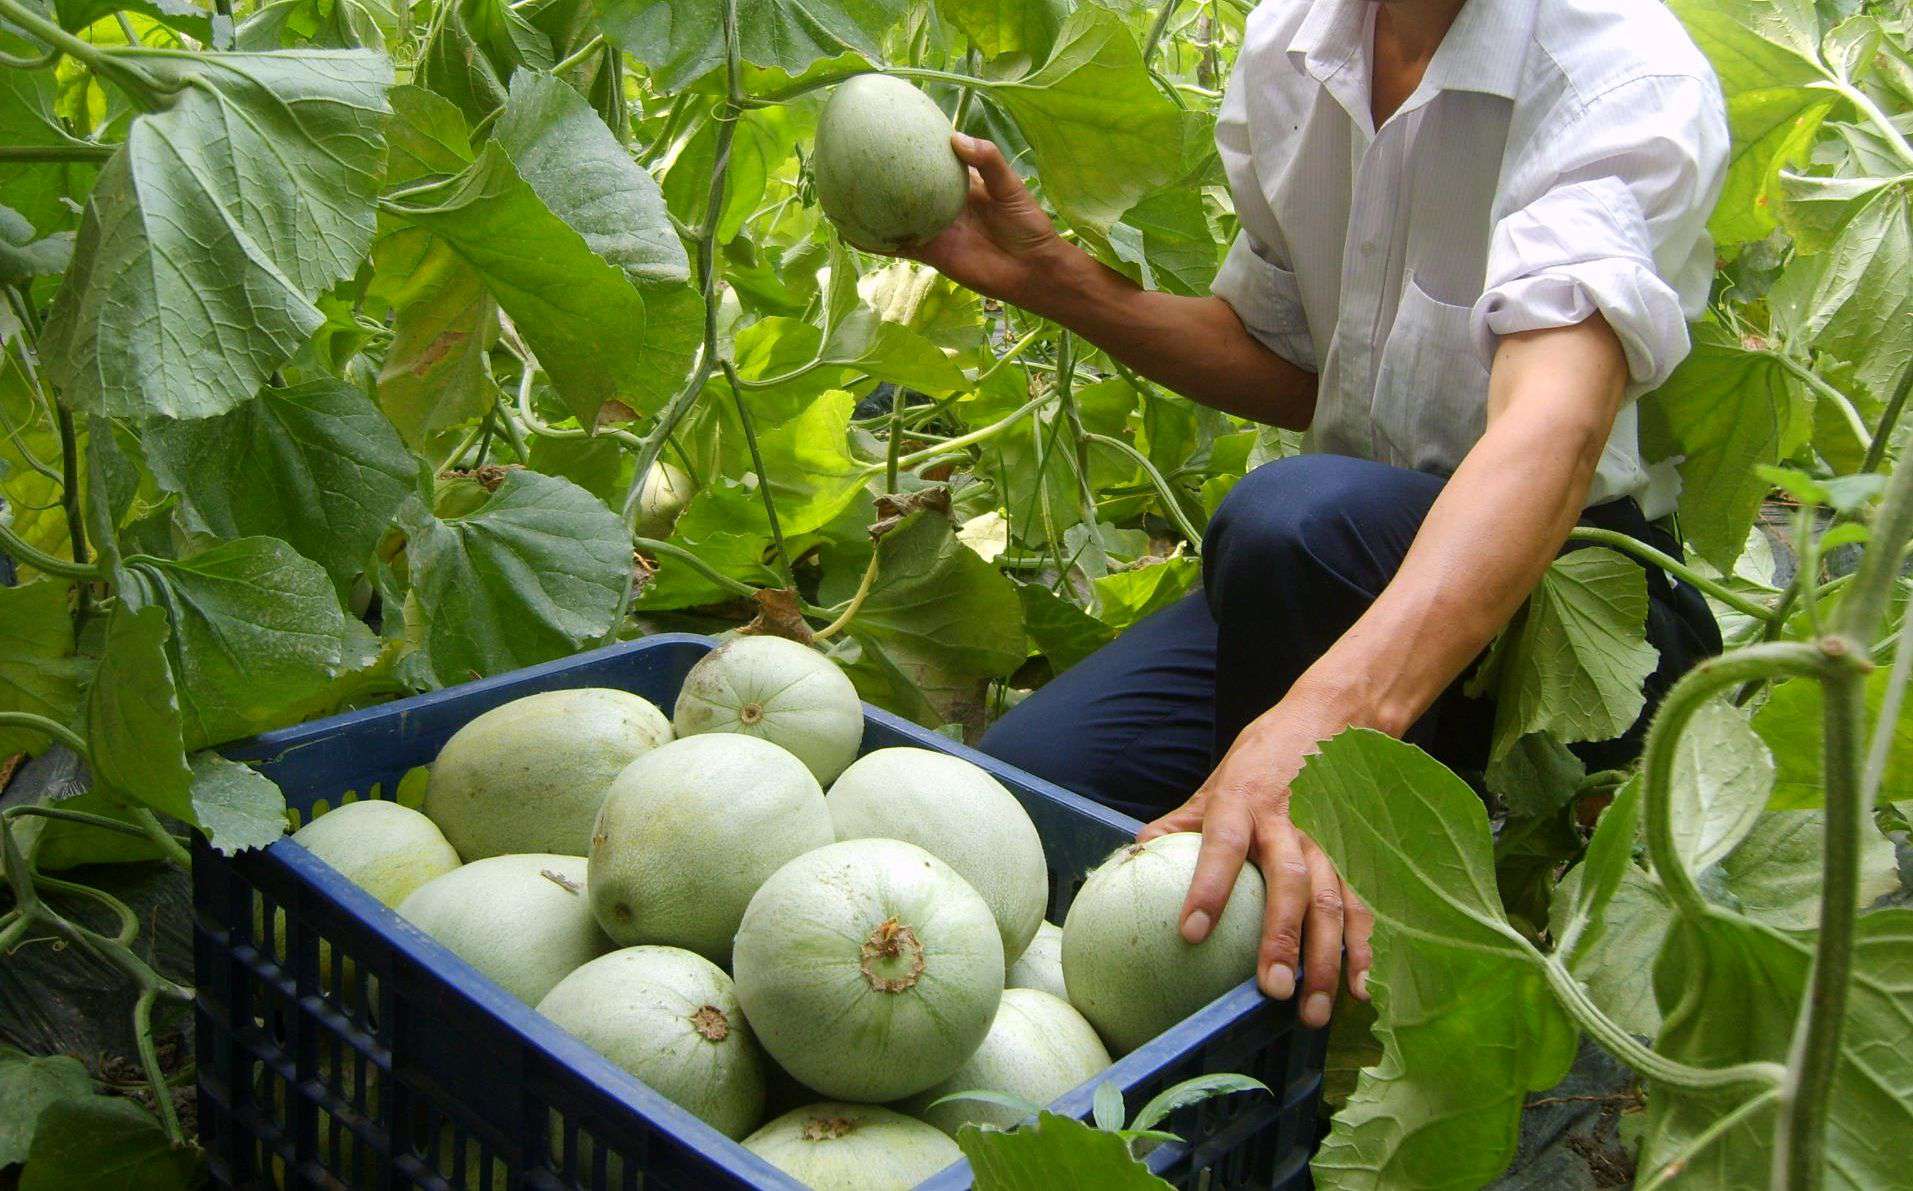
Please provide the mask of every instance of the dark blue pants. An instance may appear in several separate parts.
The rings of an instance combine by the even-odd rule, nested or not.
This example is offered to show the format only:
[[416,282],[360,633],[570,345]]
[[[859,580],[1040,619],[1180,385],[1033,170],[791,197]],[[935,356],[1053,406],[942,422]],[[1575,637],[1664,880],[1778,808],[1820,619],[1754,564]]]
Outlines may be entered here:
[[[1195,791],[1242,728],[1281,699],[1299,675],[1349,628],[1393,577],[1444,482],[1438,476],[1340,456],[1304,455],[1272,462],[1247,475],[1222,503],[1205,536],[1202,590],[1133,626],[1114,642],[1045,685],[995,724],[980,743],[983,751],[1146,821],[1172,809]],[[1647,639],[1660,651],[1659,667],[1647,682],[1648,708],[1635,728],[1619,740],[1575,747],[1590,767],[1605,768],[1630,760],[1657,699],[1688,666],[1722,648],[1716,623],[1700,593],[1649,566]],[[1458,679],[1406,736],[1455,770],[1474,775],[1484,766],[1493,720],[1493,703],[1465,695]],[[1646,520],[1631,499],[1590,508],[1581,523],[1623,532],[1679,558],[1679,543]]]

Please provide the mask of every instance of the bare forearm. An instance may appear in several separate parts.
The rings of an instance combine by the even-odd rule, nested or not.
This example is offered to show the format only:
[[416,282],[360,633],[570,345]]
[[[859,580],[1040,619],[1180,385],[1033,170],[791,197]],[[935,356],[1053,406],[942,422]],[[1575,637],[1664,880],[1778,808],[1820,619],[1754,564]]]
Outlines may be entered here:
[[1315,401],[1316,377],[1274,354],[1251,336],[1226,302],[1214,297],[1190,297],[1145,290],[1075,247],[1059,242],[1055,266],[1025,292],[1016,296],[1017,304],[1057,321],[1143,375],[1199,403],[1263,423],[1297,429],[1307,427]]
[[1419,531],[1397,575],[1371,607],[1298,683],[1298,687],[1340,704],[1358,722],[1397,734],[1406,730],[1481,653],[1522,604],[1557,555],[1585,505],[1596,466],[1620,401],[1626,368],[1605,324],[1534,334],[1555,336],[1552,346],[1517,345],[1497,360],[1497,398],[1504,407],[1491,411],[1488,429],[1444,488]]

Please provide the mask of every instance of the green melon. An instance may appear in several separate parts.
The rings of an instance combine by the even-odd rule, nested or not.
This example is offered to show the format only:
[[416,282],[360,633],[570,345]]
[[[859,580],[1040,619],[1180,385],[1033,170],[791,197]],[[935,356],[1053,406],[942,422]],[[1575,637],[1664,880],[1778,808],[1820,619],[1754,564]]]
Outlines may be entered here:
[[925,748],[895,747],[872,751],[852,763],[837,779],[826,796],[838,840],[889,837],[918,845],[948,864],[976,890],[991,907],[1002,936],[1005,957],[1012,962],[1021,955],[1041,926],[1048,894],[1048,877],[1041,837],[1020,802],[981,767],[960,758]]
[[954,1141],[926,1123],[891,1110],[867,1104],[824,1102],[793,1110],[773,1120],[744,1140],[743,1146],[814,1191],[908,1191],[964,1156]]
[[1062,963],[1071,1003],[1091,1022],[1116,1054],[1130,1052],[1256,973],[1265,900],[1264,880],[1252,863],[1242,866],[1224,911],[1203,943],[1191,945],[1180,936],[1180,916],[1200,851],[1201,835],[1185,831],[1122,847],[1090,874],[1072,903],[1063,927]]
[[752,898],[734,942],[733,969],[740,1001],[764,1049],[798,1080],[827,1097],[858,1101],[888,1101],[913,1094],[948,1078],[988,1034],[1002,991],[1004,970],[1000,937],[988,906],[950,867],[915,845],[893,840],[863,839],[832,844],[800,856],[777,871]]
[[673,724],[679,738],[709,733],[739,733],[776,743],[802,761],[821,784],[833,781],[855,757],[863,735],[862,705],[849,679],[824,655],[787,639],[770,636],[740,636],[712,650],[688,672],[673,711]]
[[965,207],[969,185],[968,169],[951,148],[951,122],[933,101],[907,81],[869,72],[837,85],[819,118],[811,164],[818,200],[823,210],[852,244],[869,251],[890,252],[924,243],[950,225]]
[[693,483],[685,471],[662,459],[655,461],[640,490],[638,516],[635,528],[639,536],[660,539],[668,537],[694,493]]
[[444,746],[433,765],[423,808],[466,861],[513,853],[585,854],[596,814],[612,779],[636,758],[671,739],[671,725],[656,707],[639,696],[612,689],[587,688],[546,692],[515,700],[482,714],[461,728]]
[[979,1100],[955,1100],[939,1105],[935,1101],[958,1092],[987,1091],[1003,1093],[1044,1107],[1109,1067],[1112,1060],[1093,1027],[1068,1003],[1047,993],[1025,988],[1006,989],[990,1032],[976,1052],[949,1079],[909,1100],[909,1111],[953,1137],[966,1122],[1008,1130],[1024,1118],[1022,1112]]
[[729,962],[732,938],[756,890],[787,861],[834,840],[829,812],[817,781],[798,759],[770,742],[748,736],[713,734],[678,739],[639,758],[612,782],[591,839],[588,873],[592,907],[605,931],[622,945],[663,944],[690,949],[718,963]]
[[539,1012],[672,1101],[733,1139],[743,1138],[762,1121],[765,1092],[765,1064],[736,999],[731,978],[705,958],[678,948],[643,946],[619,950],[590,961],[566,976],[537,1006]]
[[1029,945],[1010,968],[1006,977],[1006,987],[1041,990],[1062,999],[1068,1000],[1061,959],[1062,929],[1053,923],[1043,922]]
[[594,920],[585,891],[586,861],[581,857],[547,854],[495,856],[469,863],[419,887],[396,909],[399,914],[526,1003],[536,1005],[561,979],[612,947]]

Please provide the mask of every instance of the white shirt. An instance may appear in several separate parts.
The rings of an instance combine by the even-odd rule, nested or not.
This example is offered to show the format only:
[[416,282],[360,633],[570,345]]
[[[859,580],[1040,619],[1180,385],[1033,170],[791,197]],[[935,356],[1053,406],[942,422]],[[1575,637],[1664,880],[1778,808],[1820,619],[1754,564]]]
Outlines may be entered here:
[[1631,495],[1653,519],[1673,510],[1672,477],[1652,485],[1638,446],[1635,398],[1659,385],[1690,349],[1686,322],[1703,312],[1715,263],[1706,223],[1724,178],[1729,141],[1720,87],[1705,58],[1659,0],[1467,0],[1412,95],[1376,130],[1370,117],[1374,0],[1266,0],[1251,14],[1215,134],[1241,228],[1212,286],[1269,349],[1320,376],[1309,447],[1447,475],[1484,431],[1490,362],[1501,334],[1575,324],[1601,312],[1625,348],[1631,384],[1594,479],[1590,504]]

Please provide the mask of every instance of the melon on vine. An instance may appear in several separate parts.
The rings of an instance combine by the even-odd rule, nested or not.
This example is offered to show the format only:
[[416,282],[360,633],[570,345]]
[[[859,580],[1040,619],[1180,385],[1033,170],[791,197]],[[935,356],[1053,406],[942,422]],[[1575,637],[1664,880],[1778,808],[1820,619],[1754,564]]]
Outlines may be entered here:
[[1023,1118],[1021,1113],[1008,1107],[979,1100],[936,1101],[951,1094],[978,1091],[1000,1092],[1037,1105],[1047,1105],[1112,1065],[1110,1055],[1093,1027],[1068,1003],[1048,993],[1026,988],[1006,989],[991,1030],[977,1051],[949,1078],[908,1102],[913,1113],[953,1137],[967,1122],[1009,1130]]
[[1061,999],[1068,999],[1061,958],[1062,929],[1047,921],[1042,923],[1030,944],[1011,966],[1006,976],[1006,987],[1041,990]]
[[770,742],[748,736],[713,734],[679,738],[641,757],[612,781],[590,840],[589,879],[591,906],[604,930],[621,945],[662,944],[689,949],[719,963],[728,962],[734,933],[757,889],[787,861],[835,839],[823,793],[810,771],[794,756]]
[[635,759],[672,738],[671,724],[657,707],[637,695],[613,689],[586,688],[545,692],[521,698],[485,712],[461,728],[443,747],[432,767],[423,808],[466,861],[513,853],[550,853],[574,856],[585,853],[597,811],[613,778]]
[[830,783],[855,758],[863,733],[862,705],[851,682],[835,664],[816,651],[778,636],[740,636],[714,649],[689,670],[674,708],[673,723],[679,738],[709,733],[739,733],[769,741],[789,751],[808,767],[819,783]]
[[1006,961],[1019,958],[1041,926],[1048,895],[1048,875],[1041,838],[1023,805],[985,770],[962,758],[923,748],[894,747],[876,750],[857,759],[837,779],[826,796],[838,840],[889,837],[918,845],[948,864],[976,890],[991,907],[1001,933]]
[[818,120],[811,165],[819,205],[849,242],[868,251],[888,253],[925,243],[951,224],[963,210],[969,190],[969,168],[954,154],[951,121],[929,97],[905,80],[869,72],[836,85]]
[[867,1104],[823,1102],[792,1110],[768,1123],[744,1140],[743,1146],[814,1191],[907,1191],[964,1156],[953,1140],[928,1124],[890,1109]]
[[659,539],[668,537],[694,493],[693,481],[683,470],[661,458],[654,462],[641,487],[635,531],[640,536]]
[[832,844],[796,858],[777,871],[752,898],[737,933],[732,965],[739,999],[762,1045],[793,1077],[827,1097],[857,1101],[888,1101],[910,1095],[946,1079],[970,1056],[988,1033],[1002,993],[1004,970],[1000,937],[987,903],[947,865],[919,847],[897,840],[863,839]]
[[620,949],[586,963],[566,976],[537,1004],[538,1011],[667,1098],[733,1139],[743,1138],[762,1120],[765,1091],[764,1061],[737,1002],[731,978],[711,962],[691,952],[672,947],[644,946]]
[[491,857],[469,863],[419,887],[396,908],[399,914],[526,1003],[536,1005],[561,979],[611,948],[611,942],[596,925],[585,893],[586,863],[583,857],[548,854],[522,854]]
[[1071,1003],[1091,1022],[1116,1054],[1130,1052],[1256,973],[1265,898],[1264,878],[1252,864],[1245,864],[1236,878],[1227,905],[1203,943],[1190,945],[1180,934],[1180,918],[1201,845],[1201,835],[1184,831],[1121,847],[1089,875],[1071,905],[1063,927],[1062,964]]

